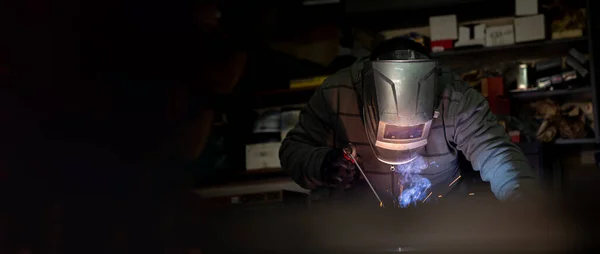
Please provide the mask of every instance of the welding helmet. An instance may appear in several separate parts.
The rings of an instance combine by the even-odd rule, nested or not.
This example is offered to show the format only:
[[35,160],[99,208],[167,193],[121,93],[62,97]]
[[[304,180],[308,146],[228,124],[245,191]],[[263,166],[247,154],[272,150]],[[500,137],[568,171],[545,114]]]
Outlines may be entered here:
[[362,86],[362,113],[364,125],[369,142],[377,158],[382,162],[393,165],[408,163],[416,158],[420,150],[427,144],[427,140],[434,115],[434,108],[436,101],[435,89],[439,72],[439,65],[437,61],[430,59],[425,53],[410,49],[400,49],[372,58],[364,63],[362,74],[363,81]]

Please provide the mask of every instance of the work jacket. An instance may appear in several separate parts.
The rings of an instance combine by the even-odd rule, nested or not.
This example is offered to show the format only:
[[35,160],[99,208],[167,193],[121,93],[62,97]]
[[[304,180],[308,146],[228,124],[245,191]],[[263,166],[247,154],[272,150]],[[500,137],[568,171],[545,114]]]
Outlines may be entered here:
[[[435,198],[442,197],[451,191],[453,185],[460,176],[458,158],[461,153],[471,163],[473,170],[480,172],[481,179],[490,183],[491,190],[498,199],[503,200],[522,195],[521,191],[527,186],[536,186],[537,182],[532,173],[530,164],[518,146],[511,142],[503,127],[491,112],[486,99],[477,91],[467,85],[447,69],[442,69],[439,75],[436,90],[437,95],[436,110],[441,116],[433,119],[427,144],[420,153],[428,166],[419,173],[431,182],[432,187],[424,194]],[[299,117],[299,121],[282,142],[279,155],[282,167],[301,186],[308,189],[314,189],[323,185],[321,169],[323,160],[327,152],[334,148],[344,148],[350,143],[355,145],[361,167],[386,206],[397,205],[398,196],[403,188],[399,175],[390,170],[390,166],[378,160],[369,144],[361,116],[360,98],[362,89],[361,71],[364,61],[359,61],[352,66],[342,70],[327,78],[304,107]],[[378,202],[373,195],[372,202]]]

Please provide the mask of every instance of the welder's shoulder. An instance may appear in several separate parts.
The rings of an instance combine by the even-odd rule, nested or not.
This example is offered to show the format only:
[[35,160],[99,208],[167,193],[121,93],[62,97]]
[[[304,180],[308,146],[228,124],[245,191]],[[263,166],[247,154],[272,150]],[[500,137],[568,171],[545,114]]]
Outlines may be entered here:
[[322,83],[321,88],[323,91],[348,88],[353,89],[352,74],[352,69],[349,67],[340,70],[333,74],[327,77],[326,80]]
[[440,78],[445,85],[443,95],[443,97],[448,97],[453,100],[460,100],[465,93],[473,89],[465,82],[455,73],[447,69],[442,69],[442,73]]
[[[356,90],[354,89],[354,85],[352,80],[357,79],[352,76],[354,72],[349,68],[345,68],[327,77],[318,89],[313,97],[316,98],[320,98],[332,109],[336,111],[341,111],[352,110],[345,107],[352,104],[343,103],[347,106],[341,107],[343,108],[338,107],[340,100],[349,101],[353,101],[348,98],[357,98]],[[356,108],[351,106],[350,106],[351,109]]]

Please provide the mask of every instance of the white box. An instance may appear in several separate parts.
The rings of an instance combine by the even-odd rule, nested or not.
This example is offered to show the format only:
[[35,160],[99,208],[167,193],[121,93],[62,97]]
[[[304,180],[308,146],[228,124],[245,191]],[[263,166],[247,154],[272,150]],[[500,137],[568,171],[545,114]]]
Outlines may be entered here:
[[519,16],[534,15],[538,14],[538,1],[536,0],[515,0],[515,6],[516,16]]
[[281,144],[280,142],[272,142],[268,143],[251,144],[246,145],[246,170],[253,170],[271,168],[281,168],[279,157],[279,151]]
[[[455,45],[453,46],[457,47],[467,46],[484,45],[485,43],[485,32],[486,24],[478,24],[474,26],[459,26],[459,38]],[[470,36],[473,35],[473,37]]]
[[446,15],[444,16],[434,16],[429,18],[430,32],[430,36],[432,41],[446,40],[454,40],[458,39],[457,19],[455,15]]
[[514,29],[514,25],[505,25],[503,26],[498,26],[490,27],[486,28],[486,36],[485,45],[486,47],[506,45],[515,44]]
[[541,40],[545,39],[545,23],[544,14],[534,16],[522,17],[515,18],[514,23],[515,35],[515,39],[516,43],[530,41]]

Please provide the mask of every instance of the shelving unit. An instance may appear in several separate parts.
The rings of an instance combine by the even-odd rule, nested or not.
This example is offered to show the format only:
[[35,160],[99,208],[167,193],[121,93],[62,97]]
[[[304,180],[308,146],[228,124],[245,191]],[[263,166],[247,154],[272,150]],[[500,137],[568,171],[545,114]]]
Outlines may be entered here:
[[432,53],[432,57],[436,58],[444,65],[453,69],[468,69],[483,65],[487,65],[502,62],[518,61],[524,59],[538,59],[564,56],[572,47],[583,52],[588,51],[587,45],[590,37],[582,37],[521,43],[510,45],[491,47],[465,48],[463,49],[459,48],[443,52]]
[[[540,41],[493,47],[485,47],[457,49],[441,52],[432,53],[432,57],[436,58],[445,65],[450,66],[479,65],[491,62],[498,62],[522,59],[527,58],[550,57],[562,54],[572,48],[582,49],[586,49],[589,43],[590,37],[585,36],[581,37]],[[314,92],[317,87],[305,87],[307,88],[287,89],[282,89],[256,92],[252,95],[255,106],[271,106],[281,103],[288,103],[295,104],[307,101]],[[550,91],[532,91],[513,93],[511,96],[518,99],[530,99],[593,92],[593,87],[589,87]]]
[[595,53],[594,49],[600,47],[600,34],[598,20],[597,18],[600,14],[600,4],[598,1],[590,0],[586,0],[586,10],[588,41],[588,52],[590,56],[590,82],[592,85],[592,93],[593,97],[592,99],[594,106],[594,120],[595,139],[596,143],[600,143],[600,124],[598,121],[600,115],[599,110],[598,98],[600,90],[598,88],[597,77],[598,67],[597,62],[600,61],[600,54]]
[[467,55],[475,55],[492,53],[496,51],[519,51],[525,49],[529,51],[535,49],[540,49],[548,47],[555,49],[564,45],[586,45],[589,37],[583,36],[581,37],[560,39],[552,40],[548,40],[516,44],[500,46],[488,47],[483,47],[464,49],[458,49],[432,53],[432,57],[444,58]]
[[540,99],[558,96],[569,95],[573,95],[584,94],[588,93],[589,96],[591,96],[592,88],[593,87],[589,86],[571,89],[544,90],[523,91],[521,92],[512,92],[510,96],[515,99],[530,100]]
[[595,144],[596,142],[595,138],[583,138],[581,139],[558,139],[554,141],[555,144],[560,145],[582,144]]

